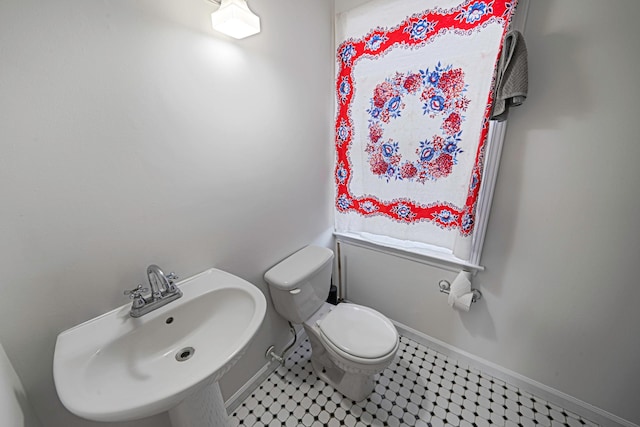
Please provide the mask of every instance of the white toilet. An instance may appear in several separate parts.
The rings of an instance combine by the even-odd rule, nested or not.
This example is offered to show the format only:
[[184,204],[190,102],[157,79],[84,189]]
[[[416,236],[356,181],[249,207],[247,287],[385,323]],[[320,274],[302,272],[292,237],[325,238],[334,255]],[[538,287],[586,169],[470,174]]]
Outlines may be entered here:
[[394,358],[399,344],[399,337],[396,329],[390,320],[375,310],[354,304],[344,303],[334,306],[325,302],[329,293],[333,254],[331,250],[323,247],[307,246],[284,260],[265,273],[265,279],[270,286],[271,297],[277,311],[290,322],[303,325],[312,346],[311,363],[317,375],[345,396],[359,402],[370,395],[374,387],[374,376],[384,370]]

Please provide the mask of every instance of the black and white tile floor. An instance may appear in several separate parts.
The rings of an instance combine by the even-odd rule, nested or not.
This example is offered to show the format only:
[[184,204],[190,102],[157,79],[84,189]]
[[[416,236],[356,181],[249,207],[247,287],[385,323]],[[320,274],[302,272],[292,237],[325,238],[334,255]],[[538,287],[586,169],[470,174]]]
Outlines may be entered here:
[[284,367],[280,367],[265,380],[232,414],[232,427],[284,426],[338,426],[359,427],[370,426],[465,427],[494,425],[508,427],[532,427],[537,425],[547,427],[592,427],[598,425],[581,417],[472,368],[460,364],[455,360],[401,336],[399,351],[394,361],[377,379],[375,390],[369,398],[357,403],[345,398],[314,374],[309,360],[311,352],[309,341],[305,340],[287,360]]

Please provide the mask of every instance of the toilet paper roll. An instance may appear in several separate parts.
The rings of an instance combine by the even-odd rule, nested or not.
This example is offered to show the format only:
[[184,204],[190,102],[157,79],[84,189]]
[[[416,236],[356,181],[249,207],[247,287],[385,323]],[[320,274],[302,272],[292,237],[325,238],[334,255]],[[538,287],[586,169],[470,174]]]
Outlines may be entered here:
[[471,292],[471,273],[466,271],[461,271],[456,277],[450,287],[448,299],[448,303],[452,308],[454,305],[456,300],[462,296]]
[[463,311],[468,312],[472,303],[473,297],[473,293],[469,293],[465,294],[455,299],[453,307],[456,309]]

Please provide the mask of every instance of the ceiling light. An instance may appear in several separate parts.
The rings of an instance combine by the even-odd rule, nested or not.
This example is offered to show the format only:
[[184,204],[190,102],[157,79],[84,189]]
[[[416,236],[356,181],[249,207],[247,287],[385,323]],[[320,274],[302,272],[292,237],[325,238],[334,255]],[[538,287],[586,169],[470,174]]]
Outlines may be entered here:
[[245,0],[221,0],[220,8],[211,14],[212,25],[215,30],[223,33],[237,39],[241,39],[259,33],[260,31],[260,18],[250,10]]

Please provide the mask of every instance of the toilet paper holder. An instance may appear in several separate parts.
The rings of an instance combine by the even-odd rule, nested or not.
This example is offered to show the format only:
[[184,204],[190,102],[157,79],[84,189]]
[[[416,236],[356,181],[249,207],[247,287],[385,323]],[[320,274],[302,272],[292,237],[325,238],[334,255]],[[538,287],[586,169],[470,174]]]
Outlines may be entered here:
[[[444,279],[439,281],[438,285],[441,293],[449,294],[450,292],[451,283],[447,280],[444,280]],[[471,291],[473,295],[472,299],[472,303],[478,302],[482,297],[482,293],[479,290],[475,289],[471,289]]]

